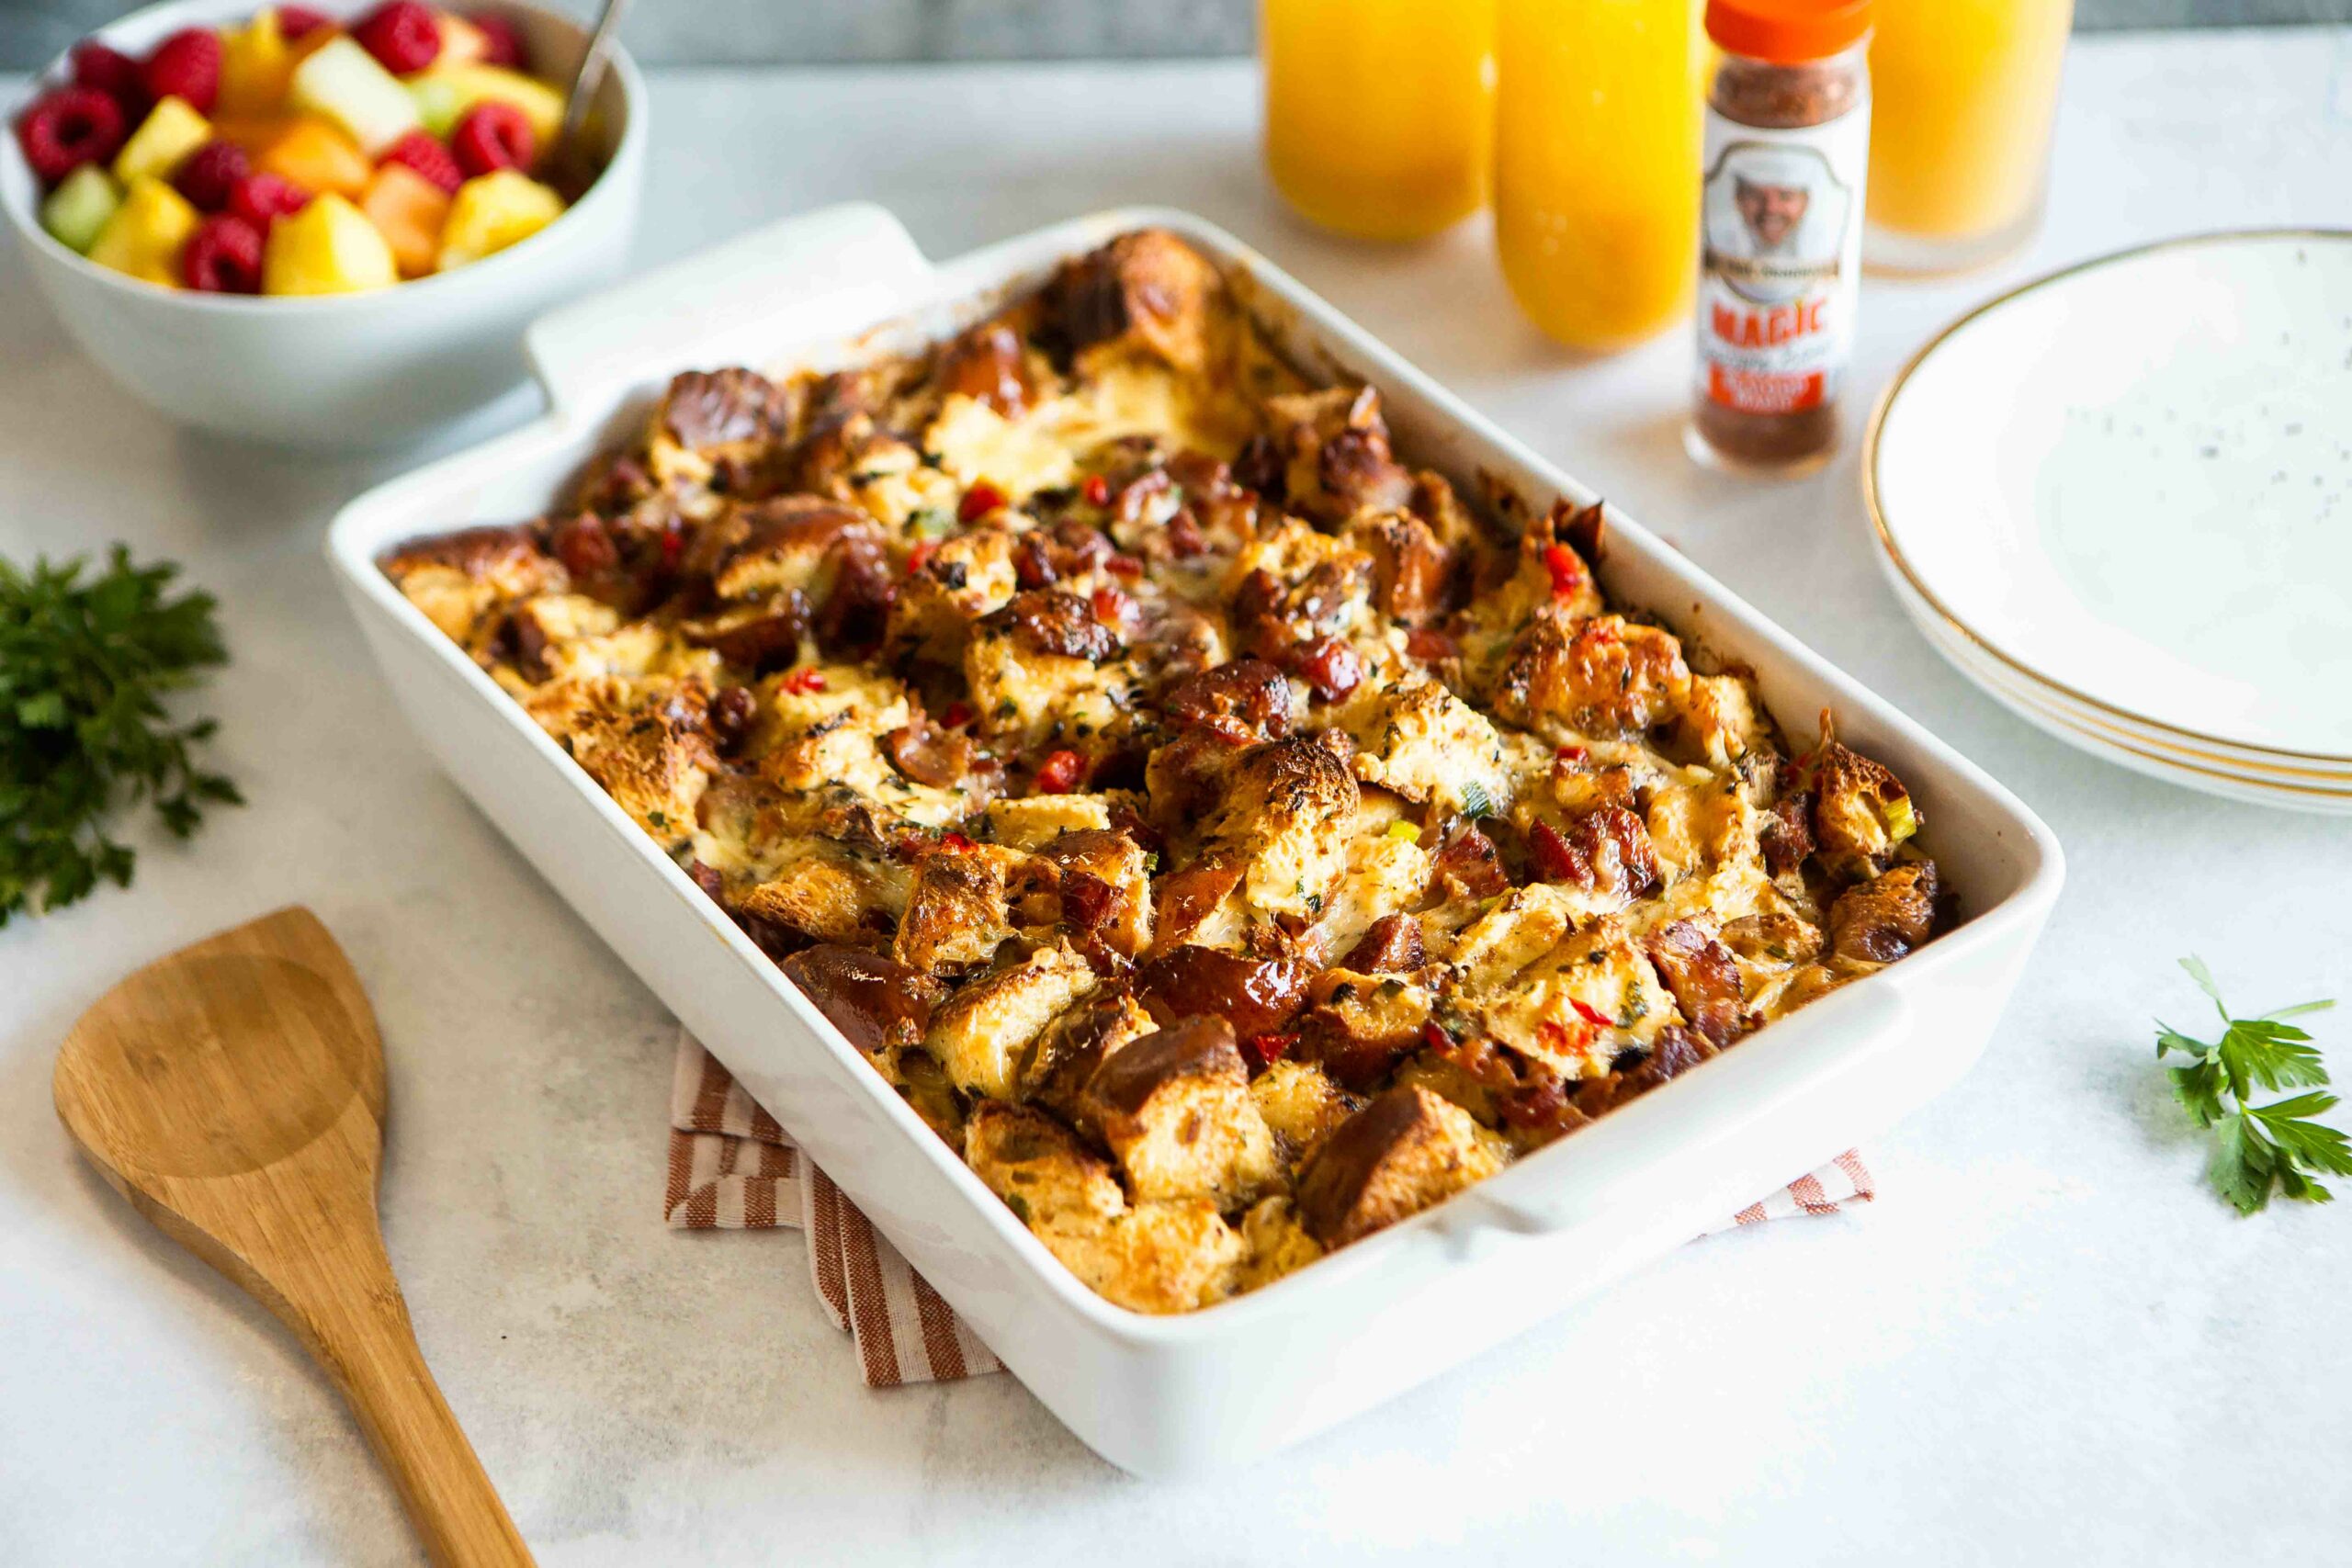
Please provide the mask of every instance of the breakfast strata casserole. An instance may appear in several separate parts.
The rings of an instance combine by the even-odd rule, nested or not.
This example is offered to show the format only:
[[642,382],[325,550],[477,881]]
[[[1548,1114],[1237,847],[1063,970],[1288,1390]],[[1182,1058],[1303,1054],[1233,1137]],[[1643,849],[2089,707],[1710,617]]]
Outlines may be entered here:
[[1601,511],[1462,493],[1393,453],[1376,389],[1312,386],[1275,355],[1214,266],[1176,236],[1142,230],[1066,264],[1043,288],[928,352],[777,383],[741,367],[676,377],[639,440],[587,474],[568,506],[543,520],[414,540],[382,563],[411,601],[469,652],[766,953],[1059,1259],[1108,1300],[1145,1313],[1185,1312],[1261,1286],[1442,1199],[1929,939],[1943,905],[1903,784],[1829,734],[1793,759],[1747,680],[1598,592]]

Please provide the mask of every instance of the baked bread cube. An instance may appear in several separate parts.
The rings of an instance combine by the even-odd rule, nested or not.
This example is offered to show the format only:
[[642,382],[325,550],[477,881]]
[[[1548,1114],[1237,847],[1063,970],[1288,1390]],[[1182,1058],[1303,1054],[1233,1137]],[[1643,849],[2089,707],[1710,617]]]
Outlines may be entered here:
[[1064,947],[1043,948],[1011,966],[964,985],[935,1012],[923,1043],[944,1065],[952,1082],[967,1092],[997,1099],[1012,1098],[1035,1039],[1058,1014],[1096,989],[1097,976],[1081,956]]
[[1117,1305],[1144,1314],[1165,1314],[1193,1311],[1223,1301],[1237,1290],[1248,1247],[1207,1199],[1147,1201],[1110,1219],[1067,1219],[1032,1226],[1042,1242],[1084,1283]]
[[1232,1025],[1221,1018],[1195,1016],[1108,1052],[1089,1080],[1083,1098],[1087,1111],[1125,1172],[1129,1190],[1138,1200],[1205,1198],[1222,1211],[1238,1206],[1270,1184],[1278,1170],[1273,1136],[1258,1109]]
[[1423,1088],[1408,1085],[1387,1089],[1329,1136],[1300,1175],[1295,1200],[1300,1220],[1308,1233],[1326,1247],[1342,1247],[1408,1217],[1495,1173],[1502,1161],[1468,1113]]
[[1126,1200],[1107,1162],[1087,1149],[1071,1130],[1042,1110],[988,1100],[976,1107],[967,1125],[963,1153],[976,1174],[1028,1225],[1107,1221],[1125,1211]]

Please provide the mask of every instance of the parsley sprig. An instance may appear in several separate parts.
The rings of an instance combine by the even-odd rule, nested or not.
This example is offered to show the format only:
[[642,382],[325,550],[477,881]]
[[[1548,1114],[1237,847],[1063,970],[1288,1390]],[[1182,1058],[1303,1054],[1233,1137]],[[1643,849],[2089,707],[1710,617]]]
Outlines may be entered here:
[[[2177,1052],[2189,1058],[2188,1066],[2169,1067],[2176,1098],[2200,1127],[2217,1130],[2208,1175],[2218,1192],[2246,1214],[2264,1209],[2275,1191],[2292,1201],[2327,1202],[2334,1197],[2317,1175],[2352,1175],[2352,1147],[2344,1133],[2313,1120],[2337,1106],[2338,1097],[2324,1091],[2330,1077],[2307,1032],[2286,1020],[2327,1010],[2333,1000],[2308,1002],[2250,1019],[2233,1018],[2206,964],[2193,955],[2178,962],[2213,1002],[2225,1028],[2219,1041],[2209,1043],[2188,1036],[2158,1021],[2157,1056]],[[2249,1097],[2256,1090],[2307,1090],[2266,1105],[2253,1106]]]
[[107,831],[107,818],[119,808],[148,801],[171,834],[184,839],[195,830],[206,805],[242,803],[230,780],[198,765],[193,752],[215,732],[210,719],[175,725],[163,701],[226,660],[209,593],[166,592],[178,569],[168,562],[134,568],[123,546],[116,545],[104,570],[86,578],[79,557],[58,565],[40,558],[28,572],[0,558],[0,926],[21,910],[54,908],[85,897],[102,879],[127,886],[133,872],[135,852]]

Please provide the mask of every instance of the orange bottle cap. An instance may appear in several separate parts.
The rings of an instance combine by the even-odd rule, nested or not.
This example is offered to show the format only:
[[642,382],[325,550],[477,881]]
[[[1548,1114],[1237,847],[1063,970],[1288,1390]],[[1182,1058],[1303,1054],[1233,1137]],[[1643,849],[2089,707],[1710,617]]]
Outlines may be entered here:
[[1872,0],[1708,0],[1703,19],[1707,33],[1719,46],[1730,52],[1774,63],[1793,64],[1826,58],[1856,45],[1870,33]]

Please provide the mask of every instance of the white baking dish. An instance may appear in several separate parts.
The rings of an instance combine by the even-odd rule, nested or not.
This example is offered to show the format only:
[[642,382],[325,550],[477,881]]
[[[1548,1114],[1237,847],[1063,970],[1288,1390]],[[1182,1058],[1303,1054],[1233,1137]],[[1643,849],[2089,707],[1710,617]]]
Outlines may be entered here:
[[553,410],[523,430],[377,489],[343,509],[328,540],[338,579],[405,711],[451,775],[638,974],[766,1105],[1046,1404],[1095,1450],[1135,1472],[1163,1473],[1248,1460],[1340,1420],[1519,1332],[1883,1126],[1951,1083],[1982,1051],[2062,884],[2062,855],[2049,830],[2014,797],[1909,720],[1810,653],[1634,523],[1613,517],[1604,585],[1623,602],[1659,611],[1685,636],[1754,667],[1768,703],[1801,735],[1824,705],[1837,710],[1841,736],[1894,767],[1923,805],[1931,846],[1966,916],[1958,930],[1884,973],[1839,991],[1469,1191],[1260,1292],[1185,1317],[1147,1318],[1109,1304],[1069,1276],[740,931],[469,660],[407,603],[374,564],[386,546],[420,534],[537,515],[595,451],[639,421],[673,372],[693,366],[818,366],[950,327],[1114,233],[1147,223],[1170,227],[1250,278],[1255,309],[1303,367],[1325,367],[1378,384],[1404,453],[1462,478],[1490,468],[1533,498],[1590,496],[1227,233],[1180,211],[1099,213],[934,265],[880,209],[852,205],[786,221],[541,320],[527,343]]

